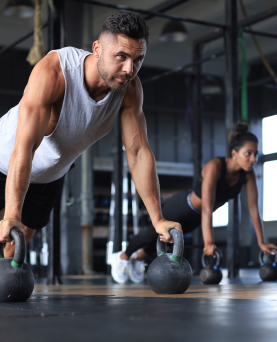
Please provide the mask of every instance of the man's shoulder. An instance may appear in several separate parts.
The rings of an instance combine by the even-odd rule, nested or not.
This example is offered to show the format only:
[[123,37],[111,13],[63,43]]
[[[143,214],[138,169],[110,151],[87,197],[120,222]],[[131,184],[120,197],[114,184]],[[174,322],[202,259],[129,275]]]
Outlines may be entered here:
[[142,86],[140,80],[138,76],[136,76],[128,85],[126,91],[124,99],[122,105],[122,107],[133,107],[142,106],[143,97],[143,93]]
[[41,75],[45,75],[43,76],[49,78],[54,77],[60,77],[62,76],[62,72],[59,58],[58,54],[53,52],[46,55],[35,67],[33,71],[33,73],[38,73]]
[[62,69],[70,69],[76,67],[80,67],[82,59],[83,61],[86,56],[87,56],[91,54],[92,53],[81,49],[69,46],[67,47],[50,51],[49,54],[54,54],[58,55],[60,64],[61,64]]
[[[36,64],[30,76],[23,98],[28,99],[33,99],[36,94],[42,94],[42,99],[51,101],[49,100],[57,101],[63,96],[65,87],[65,83],[58,56],[56,53],[52,53],[45,56],[40,62]],[[36,92],[38,88],[40,91]]]
[[59,54],[71,54],[80,55],[87,54],[91,54],[91,52],[85,50],[70,46],[69,46],[58,49],[49,51],[48,55],[49,54],[53,52],[57,52]]

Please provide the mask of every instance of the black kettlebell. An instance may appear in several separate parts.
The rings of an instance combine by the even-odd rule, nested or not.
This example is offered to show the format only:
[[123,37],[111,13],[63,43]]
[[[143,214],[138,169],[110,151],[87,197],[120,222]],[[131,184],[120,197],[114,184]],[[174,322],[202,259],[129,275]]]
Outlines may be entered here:
[[187,260],[183,257],[184,243],[183,234],[179,231],[175,229],[171,229],[169,232],[174,241],[173,248],[173,253],[166,253],[166,244],[160,240],[160,235],[157,240],[157,258],[153,260],[148,269],[147,274],[148,284],[153,291],[158,294],[181,294],[185,292],[190,285],[192,278],[192,270],[190,265]]
[[222,273],[220,269],[220,268],[222,261],[223,256],[220,250],[216,249],[215,251],[216,259],[216,263],[209,263],[208,258],[208,257],[204,252],[202,255],[202,264],[204,268],[201,270],[200,274],[200,278],[204,285],[218,284],[222,279]]
[[[265,263],[264,260],[264,254],[265,254],[262,250],[259,254],[259,261],[261,265],[259,272],[259,274],[262,280],[265,281],[276,281],[277,279],[277,252],[275,249],[271,249],[275,252],[275,259],[274,261],[268,260]],[[270,259],[269,256],[268,259]]]
[[26,243],[24,235],[18,228],[12,228],[10,235],[15,242],[15,252],[13,258],[4,258],[0,259],[0,302],[24,302],[28,300],[32,293],[34,288],[34,277],[32,271],[24,261],[26,252]]

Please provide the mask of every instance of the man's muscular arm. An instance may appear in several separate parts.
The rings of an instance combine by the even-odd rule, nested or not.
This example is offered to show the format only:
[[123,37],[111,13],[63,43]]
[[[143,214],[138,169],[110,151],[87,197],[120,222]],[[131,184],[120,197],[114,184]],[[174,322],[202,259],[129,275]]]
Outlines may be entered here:
[[143,97],[141,84],[137,76],[128,86],[121,110],[120,117],[122,136],[123,143],[126,149],[128,165],[138,192],[144,203],[151,218],[152,223],[159,234],[163,235],[162,240],[165,242],[171,241],[171,237],[168,232],[170,228],[175,228],[181,231],[181,225],[178,223],[164,220],[162,215],[160,201],[160,192],[159,183],[156,171],[155,159],[149,145],[146,130],[146,123],[142,108]]
[[0,222],[0,242],[11,241],[10,234],[11,228],[15,226],[21,229],[21,212],[25,196],[28,189],[32,165],[32,161],[36,149],[37,149],[46,133],[50,118],[52,105],[58,100],[60,96],[63,96],[64,86],[60,73],[61,71],[57,54],[52,53],[39,62],[32,72],[25,92],[20,104],[18,121],[14,149],[10,159],[5,192],[5,209],[4,220]]

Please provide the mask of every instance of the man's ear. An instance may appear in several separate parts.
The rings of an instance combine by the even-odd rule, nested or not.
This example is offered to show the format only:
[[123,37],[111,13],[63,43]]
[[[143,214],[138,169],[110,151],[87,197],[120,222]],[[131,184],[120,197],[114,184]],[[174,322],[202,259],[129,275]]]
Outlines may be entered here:
[[93,43],[92,48],[93,53],[97,59],[98,57],[99,59],[101,48],[101,44],[99,40],[97,40]]

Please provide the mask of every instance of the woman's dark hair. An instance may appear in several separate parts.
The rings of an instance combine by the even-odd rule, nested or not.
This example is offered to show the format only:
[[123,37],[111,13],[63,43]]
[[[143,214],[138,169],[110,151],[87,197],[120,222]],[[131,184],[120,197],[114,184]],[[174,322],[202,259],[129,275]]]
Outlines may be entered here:
[[120,34],[126,35],[127,37],[132,38],[137,40],[141,39],[145,39],[148,45],[149,30],[143,18],[137,14],[133,12],[124,10],[120,10],[106,18],[106,19],[102,26],[100,34],[107,32],[108,33],[112,33],[117,35]]
[[241,147],[243,147],[245,143],[250,141],[256,143],[258,146],[258,139],[253,133],[249,132],[249,125],[245,122],[240,122],[239,124],[238,122],[234,128],[233,132],[230,133],[228,137],[228,149],[229,157],[231,157],[232,150],[239,151]]

